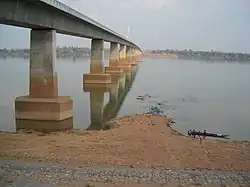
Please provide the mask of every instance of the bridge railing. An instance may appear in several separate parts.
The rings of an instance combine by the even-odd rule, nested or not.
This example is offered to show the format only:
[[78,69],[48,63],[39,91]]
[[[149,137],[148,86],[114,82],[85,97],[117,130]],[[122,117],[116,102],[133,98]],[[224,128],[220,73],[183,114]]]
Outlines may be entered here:
[[77,11],[70,7],[62,3],[57,0],[39,0],[41,1],[52,6],[72,15],[77,17],[94,25],[96,25],[100,27],[108,32],[109,32],[125,40],[125,41],[129,41],[132,45],[133,43],[133,42],[128,40],[128,39],[116,32],[107,27],[96,21],[84,15],[78,11]]

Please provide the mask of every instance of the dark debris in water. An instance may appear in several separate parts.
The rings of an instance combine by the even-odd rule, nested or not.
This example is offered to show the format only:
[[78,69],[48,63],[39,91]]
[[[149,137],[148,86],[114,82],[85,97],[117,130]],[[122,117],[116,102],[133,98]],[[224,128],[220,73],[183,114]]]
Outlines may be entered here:
[[148,112],[146,113],[149,114],[162,115],[164,115],[164,112],[160,107],[156,106],[151,106]]
[[148,94],[143,94],[145,95],[140,95],[135,99],[140,100],[146,100],[144,99],[149,98],[153,97]]
[[157,100],[158,101],[153,101],[150,99],[154,98],[152,96],[148,94],[143,94],[145,95],[141,95],[137,96],[136,100],[146,101],[147,99],[148,108],[147,106],[147,111],[142,112],[145,114],[165,115],[166,115],[166,110],[170,108],[169,107],[167,104],[164,104],[169,102],[165,101],[161,101]]

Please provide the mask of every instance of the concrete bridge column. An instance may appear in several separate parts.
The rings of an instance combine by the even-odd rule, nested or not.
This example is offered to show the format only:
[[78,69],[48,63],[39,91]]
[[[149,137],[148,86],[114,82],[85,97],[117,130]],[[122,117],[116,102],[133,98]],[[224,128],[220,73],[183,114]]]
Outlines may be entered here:
[[136,53],[135,48],[132,48],[132,58],[134,62],[136,59]]
[[138,52],[135,48],[134,51],[134,60],[137,60]]
[[110,53],[109,66],[107,67],[105,67],[105,73],[110,74],[111,74],[111,84],[117,84],[119,79],[124,76],[124,72],[128,72],[131,71],[131,67],[126,65],[122,65],[124,64],[120,63],[120,59],[119,44],[117,43],[113,43],[113,41],[110,45]]
[[[16,119],[23,120],[31,120],[54,121],[61,121],[73,117],[73,102],[71,98],[67,96],[58,96],[58,86],[57,73],[55,72],[56,54],[56,30],[36,30],[32,29],[30,36],[30,48],[29,91],[29,95],[25,96],[17,97],[15,101],[15,113]],[[37,130],[41,130],[41,128],[34,125],[31,129]],[[56,128],[50,127],[54,130],[59,130],[63,127],[57,126]],[[23,125],[22,128],[26,128]]]
[[132,47],[127,46],[126,49],[126,54],[127,54],[126,58],[128,62],[131,62],[132,60]]
[[109,66],[107,67],[105,67],[105,73],[110,74],[111,76],[111,86],[117,85],[120,79],[125,76],[123,69],[125,72],[127,67],[121,66],[118,65],[119,61],[119,44],[117,43],[113,43],[113,41],[110,45],[110,53]]
[[103,62],[104,60],[104,40],[98,39],[92,39],[91,44],[91,56],[90,69],[90,73],[88,74],[84,74],[83,77],[83,83],[86,84],[110,84],[111,82],[111,75],[109,74],[105,74]]
[[112,66],[117,66],[119,61],[119,44],[117,43],[111,42],[110,47],[110,52],[109,65]]
[[142,57],[142,55],[140,51],[139,50],[135,50],[135,59],[136,61],[140,61]]
[[119,59],[118,66],[121,67],[122,67],[124,73],[131,72],[132,66],[132,65],[128,63],[126,56],[126,46],[122,44],[120,44],[119,55]]
[[108,67],[105,67],[105,72],[112,75],[111,80],[115,75],[120,76],[123,72],[122,68],[118,66],[119,60],[119,44],[117,43],[111,42],[110,46],[110,50],[109,65]]
[[120,63],[124,63],[126,60],[126,46],[124,44],[120,44],[119,55],[119,61]]
[[126,60],[127,58],[127,63],[133,66],[132,67],[132,68],[138,64],[133,58],[133,48],[128,46],[127,47],[126,49],[127,53],[126,51],[127,56]]

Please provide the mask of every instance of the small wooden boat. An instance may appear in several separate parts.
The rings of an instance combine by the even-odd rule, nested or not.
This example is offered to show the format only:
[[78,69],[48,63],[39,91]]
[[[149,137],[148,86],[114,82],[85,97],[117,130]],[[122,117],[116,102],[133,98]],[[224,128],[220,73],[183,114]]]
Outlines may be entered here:
[[189,130],[188,133],[189,136],[193,136],[195,138],[197,136],[203,136],[204,138],[208,136],[208,137],[212,137],[221,138],[228,139],[228,137],[229,135],[222,134],[218,133],[209,133],[205,131],[207,130],[204,130],[204,132],[193,130]]

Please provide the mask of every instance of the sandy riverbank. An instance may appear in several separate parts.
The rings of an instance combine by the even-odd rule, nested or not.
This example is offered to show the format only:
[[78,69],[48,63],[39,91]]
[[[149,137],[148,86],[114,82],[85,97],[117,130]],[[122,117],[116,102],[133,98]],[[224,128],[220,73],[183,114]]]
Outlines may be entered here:
[[2,158],[15,158],[44,161],[52,161],[64,163],[95,165],[128,165],[132,167],[143,167],[190,168],[196,168],[213,169],[233,171],[250,171],[250,141],[235,141],[205,140],[201,146],[199,139],[194,139],[184,136],[173,130],[167,118],[162,116],[145,115],[139,116],[124,117],[115,119],[108,123],[116,124],[116,128],[108,131],[88,132],[75,133],[71,132],[59,132],[46,135],[39,133],[0,133],[0,153]]

